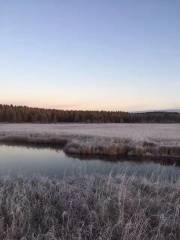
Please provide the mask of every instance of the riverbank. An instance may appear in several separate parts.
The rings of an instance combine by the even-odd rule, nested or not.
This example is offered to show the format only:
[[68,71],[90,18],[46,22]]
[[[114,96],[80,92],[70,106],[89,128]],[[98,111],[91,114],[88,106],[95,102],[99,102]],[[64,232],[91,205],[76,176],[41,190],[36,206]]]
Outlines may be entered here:
[[79,178],[69,178],[61,180],[38,177],[29,179],[24,177],[15,178],[3,177],[0,178],[0,214],[1,218],[0,225],[0,238],[5,240],[10,239],[41,239],[45,240],[54,239],[52,240],[61,239],[67,240],[71,239],[108,240],[121,240],[159,239],[168,240],[172,239],[176,240],[180,239],[180,213],[179,209],[180,203],[180,185],[178,181],[172,184],[164,183],[134,176],[129,177],[123,174],[115,178],[111,177],[93,176],[83,176]]
[[180,124],[0,124],[0,141],[8,143],[37,144],[45,144],[51,146],[61,147],[68,154],[84,156],[96,156],[133,157],[158,158],[156,157],[179,159],[180,157]]

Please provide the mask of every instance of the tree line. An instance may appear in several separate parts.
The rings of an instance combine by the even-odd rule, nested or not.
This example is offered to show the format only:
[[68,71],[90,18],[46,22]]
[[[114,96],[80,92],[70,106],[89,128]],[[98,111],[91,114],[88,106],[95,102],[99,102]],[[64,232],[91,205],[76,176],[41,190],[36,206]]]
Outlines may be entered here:
[[50,109],[36,108],[24,106],[4,105],[0,104],[0,122],[17,123],[64,123],[62,122],[68,123],[72,122],[73,123],[180,123],[180,113],[172,112],[152,112],[136,113],[132,113],[120,111],[90,111],[68,110],[62,110]]

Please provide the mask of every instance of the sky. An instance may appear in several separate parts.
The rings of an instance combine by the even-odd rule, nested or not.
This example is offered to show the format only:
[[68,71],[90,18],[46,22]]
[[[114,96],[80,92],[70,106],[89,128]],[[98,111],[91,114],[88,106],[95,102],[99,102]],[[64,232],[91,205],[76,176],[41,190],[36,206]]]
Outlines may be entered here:
[[154,0],[148,1],[140,0],[21,0],[0,0],[0,103],[62,109],[112,110],[135,111],[180,108],[180,4],[180,0]]

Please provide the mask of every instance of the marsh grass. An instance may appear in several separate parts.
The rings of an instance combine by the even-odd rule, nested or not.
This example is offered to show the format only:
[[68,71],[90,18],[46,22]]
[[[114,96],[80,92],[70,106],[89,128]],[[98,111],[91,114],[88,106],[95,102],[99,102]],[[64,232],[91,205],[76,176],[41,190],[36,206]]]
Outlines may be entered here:
[[98,125],[90,124],[90,126],[86,124],[73,125],[63,124],[41,124],[23,124],[2,124],[0,127],[0,143],[13,143],[27,145],[51,146],[57,148],[62,148],[65,153],[73,155],[86,156],[103,156],[107,158],[116,157],[126,157],[151,158],[166,158],[176,160],[180,160],[179,129],[179,125],[156,125],[152,124],[138,125],[127,125],[121,124],[111,125]]
[[146,240],[169,240],[180,239],[180,188],[179,181],[172,183],[164,183],[143,177],[141,178],[131,175],[122,174],[116,177],[108,176],[93,176],[71,177],[64,179],[53,179],[38,177],[29,179],[24,177],[1,177],[0,182],[0,239],[5,240],[55,240],[59,239],[70,240],[97,240],[131,240]]

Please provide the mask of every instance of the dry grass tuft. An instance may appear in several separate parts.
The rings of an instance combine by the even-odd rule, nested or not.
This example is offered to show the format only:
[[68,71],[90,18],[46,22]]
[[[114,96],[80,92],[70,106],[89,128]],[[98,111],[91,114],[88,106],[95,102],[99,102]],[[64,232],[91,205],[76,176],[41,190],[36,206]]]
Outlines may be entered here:
[[134,176],[129,177],[123,174],[115,178],[111,177],[91,176],[72,178],[61,180],[38,177],[30,179],[22,178],[8,178],[2,177],[0,180],[0,239],[5,240],[61,240],[74,240],[78,239],[87,240],[132,240],[155,240],[176,240],[180,239],[180,189],[176,187],[176,183],[173,185],[156,182],[143,178],[138,178]]

